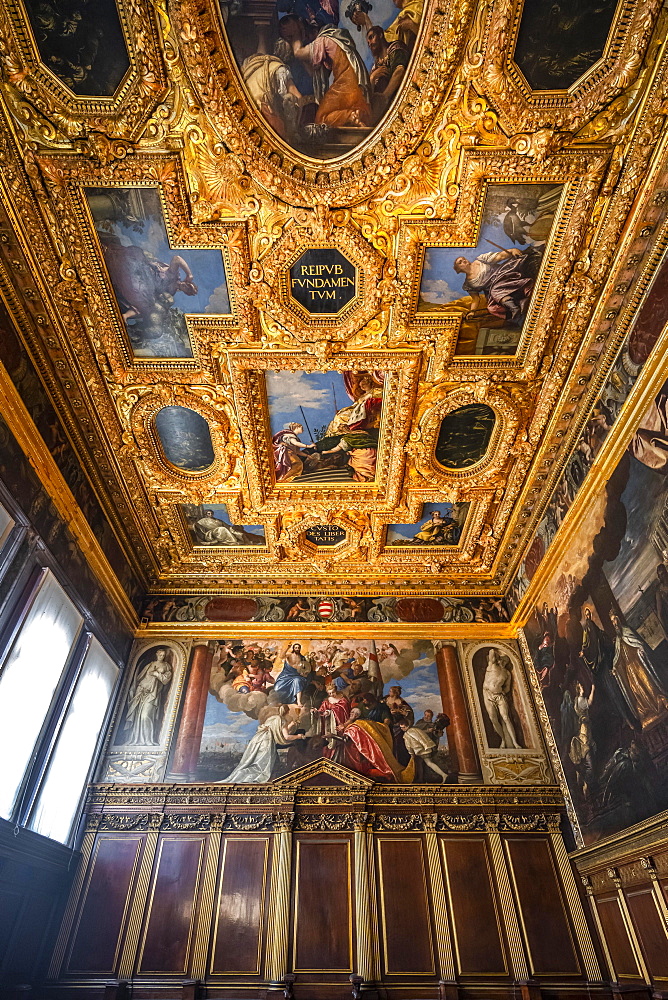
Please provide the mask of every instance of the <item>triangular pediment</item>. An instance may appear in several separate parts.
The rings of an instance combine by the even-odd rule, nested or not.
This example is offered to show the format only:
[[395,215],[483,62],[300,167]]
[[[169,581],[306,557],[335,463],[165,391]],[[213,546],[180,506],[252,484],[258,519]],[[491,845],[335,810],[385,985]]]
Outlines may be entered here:
[[314,786],[318,787],[339,785],[351,788],[366,789],[372,786],[374,782],[345,767],[323,758],[316,761],[299,768],[274,780],[271,784],[275,786]]

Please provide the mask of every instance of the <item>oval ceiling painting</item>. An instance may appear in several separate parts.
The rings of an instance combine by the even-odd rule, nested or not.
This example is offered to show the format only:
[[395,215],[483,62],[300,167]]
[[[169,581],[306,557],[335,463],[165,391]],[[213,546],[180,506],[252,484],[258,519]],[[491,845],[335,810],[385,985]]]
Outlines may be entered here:
[[296,150],[316,158],[329,159],[346,153],[366,138],[390,106],[404,78],[416,40],[425,0],[341,0],[275,0],[220,0],[224,24],[231,49],[253,103],[275,132]]
[[496,420],[494,410],[486,404],[471,404],[456,409],[447,414],[442,421],[437,440],[435,454],[437,461],[445,467],[458,470],[467,468],[479,462],[487,451]]
[[206,420],[198,413],[189,408],[180,406],[165,406],[155,415],[155,424],[165,457],[172,465],[189,472],[203,472],[213,464],[214,454],[209,428]]

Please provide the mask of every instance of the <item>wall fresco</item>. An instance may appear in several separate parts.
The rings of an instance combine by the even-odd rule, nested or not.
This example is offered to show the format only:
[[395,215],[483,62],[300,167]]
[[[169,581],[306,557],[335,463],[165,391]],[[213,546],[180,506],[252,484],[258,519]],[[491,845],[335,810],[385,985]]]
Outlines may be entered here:
[[545,589],[525,630],[559,751],[586,841],[592,842],[642,820],[668,806],[668,479],[668,381],[647,411],[626,452],[573,536],[573,544]]
[[657,272],[649,293],[625,342],[572,454],[566,464],[532,542],[506,595],[509,608],[513,612],[528,589],[531,580],[584,481],[586,475],[600,451],[645,363],[668,321],[668,261]]
[[413,622],[488,623],[509,621],[509,615],[503,599],[499,597],[438,597],[383,596],[371,597],[333,596],[325,594],[318,596],[227,595],[179,595],[169,596],[148,595],[141,613],[143,620],[156,623],[203,622]]
[[378,781],[443,783],[453,774],[444,736],[448,721],[442,712],[433,648],[429,642],[397,642],[376,644],[371,641],[311,639],[297,641],[249,639],[218,644],[214,654],[196,780],[243,783],[263,782],[324,756]]

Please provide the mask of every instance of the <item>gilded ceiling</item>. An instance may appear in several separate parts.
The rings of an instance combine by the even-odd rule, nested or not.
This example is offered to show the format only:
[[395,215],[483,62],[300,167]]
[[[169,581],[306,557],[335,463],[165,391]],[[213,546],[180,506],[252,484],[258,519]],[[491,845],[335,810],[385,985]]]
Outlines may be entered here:
[[0,284],[4,300],[133,573],[154,594],[205,592],[470,595],[496,600],[510,585],[558,477],[656,272],[666,241],[666,16],[657,0],[563,0],[548,7],[536,0],[350,0],[160,0],[5,0],[0,9],[2,84]]

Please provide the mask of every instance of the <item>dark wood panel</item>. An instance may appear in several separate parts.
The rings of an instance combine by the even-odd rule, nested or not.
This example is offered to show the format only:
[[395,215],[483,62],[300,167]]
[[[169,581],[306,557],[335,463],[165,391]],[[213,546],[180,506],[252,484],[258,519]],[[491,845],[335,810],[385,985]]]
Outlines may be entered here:
[[379,870],[386,970],[388,974],[434,974],[434,968],[429,907],[426,885],[422,840],[393,837],[378,838]]
[[23,907],[25,895],[18,888],[12,889],[0,887],[0,969],[2,968],[9,946]]
[[186,962],[195,902],[195,895],[205,838],[182,836],[164,837],[159,844],[158,857],[150,901],[144,941],[139,964],[139,972],[184,972]]
[[510,857],[519,906],[534,975],[581,975],[581,970],[570,932],[568,919],[548,840],[532,836],[521,838],[507,838],[506,843]]
[[595,901],[617,978],[627,978],[636,979],[641,978],[620,908],[618,899],[615,895],[608,897],[597,897]]
[[627,891],[626,895],[629,908],[651,976],[655,979],[668,980],[668,939],[655,900],[652,888],[650,886],[640,889]]
[[462,975],[501,975],[508,974],[491,880],[487,846],[484,837],[472,838],[456,836],[442,839],[441,844],[444,853],[446,874],[455,936],[455,941],[459,970]]
[[296,840],[294,939],[294,971],[352,971],[351,932],[350,841],[338,839],[323,840],[304,837]]
[[103,835],[97,840],[86,892],[78,923],[68,964],[68,971],[94,971],[110,973],[115,970],[118,947],[125,912],[143,837],[114,837]]
[[213,946],[212,973],[235,973],[258,974],[260,970],[259,965],[267,871],[268,838],[248,838],[230,837],[224,842],[219,896]]

